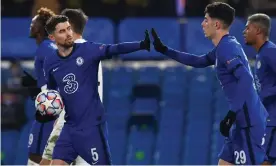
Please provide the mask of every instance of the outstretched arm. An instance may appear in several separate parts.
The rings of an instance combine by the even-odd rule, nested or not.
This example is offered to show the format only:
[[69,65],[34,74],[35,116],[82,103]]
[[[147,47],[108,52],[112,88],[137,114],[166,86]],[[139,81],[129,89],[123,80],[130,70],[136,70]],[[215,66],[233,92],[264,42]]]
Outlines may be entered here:
[[106,49],[105,55],[109,57],[114,55],[125,54],[141,50],[143,50],[143,48],[141,46],[141,42],[125,42],[123,43],[108,45]]
[[206,54],[202,55],[197,55],[184,52],[181,52],[170,48],[169,47],[165,53],[164,51],[164,55],[166,55],[171,58],[183,64],[194,67],[198,68],[202,68],[212,65],[216,64],[215,63],[215,49],[214,49],[210,52]]
[[198,68],[203,68],[212,65],[216,64],[215,63],[216,56],[215,55],[215,49],[208,53],[203,55],[197,55],[184,52],[181,52],[168,47],[164,45],[156,32],[152,27],[152,31],[151,32],[154,40],[153,44],[155,48],[156,51],[168,56],[169,57],[183,64],[191,66]]
[[106,44],[99,45],[100,53],[101,58],[105,59],[106,58],[110,58],[115,55],[124,54],[135,52],[141,50],[145,50],[150,51],[150,40],[148,31],[146,29],[145,33],[145,37],[144,40],[140,41],[130,42],[125,42],[117,44],[112,44],[104,45]]

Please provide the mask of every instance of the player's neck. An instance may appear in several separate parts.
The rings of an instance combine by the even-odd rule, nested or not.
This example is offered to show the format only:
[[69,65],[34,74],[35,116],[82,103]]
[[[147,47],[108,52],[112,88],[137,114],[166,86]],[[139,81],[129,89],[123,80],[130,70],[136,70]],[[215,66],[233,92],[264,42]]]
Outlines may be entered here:
[[75,40],[82,39],[82,35],[75,33],[73,35],[73,39]]
[[71,53],[73,49],[73,47],[65,48],[67,47],[57,46],[58,48],[59,55],[63,57],[67,57],[70,53],[71,55]]
[[255,49],[258,53],[260,49],[265,43],[265,42],[269,40],[268,38],[260,38],[262,39],[257,39],[255,44],[251,46],[253,46],[254,49],[255,47]]
[[45,41],[45,37],[41,36],[37,36],[36,39],[36,44],[38,45],[42,43],[43,41],[44,39]]
[[218,32],[214,38],[212,39],[212,43],[216,46],[217,46],[223,37],[224,36],[229,34],[229,31],[220,31],[222,32]]

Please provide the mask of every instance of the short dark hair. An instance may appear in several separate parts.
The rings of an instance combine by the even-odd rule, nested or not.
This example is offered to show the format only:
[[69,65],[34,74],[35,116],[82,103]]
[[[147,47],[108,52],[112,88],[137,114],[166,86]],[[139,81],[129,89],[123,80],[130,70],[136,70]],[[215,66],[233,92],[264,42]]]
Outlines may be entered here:
[[56,15],[52,17],[47,21],[45,28],[48,33],[48,34],[52,34],[55,30],[57,24],[62,23],[69,21],[68,17],[67,17],[63,15]]
[[258,24],[259,28],[261,28],[262,31],[265,37],[269,37],[271,29],[271,19],[268,15],[261,13],[257,13],[255,14],[254,14],[248,17],[248,20],[249,22]]
[[48,20],[53,16],[56,14],[50,9],[42,7],[43,8],[40,8],[37,12],[37,17],[38,15],[37,19],[40,23],[45,33],[44,33],[47,37],[47,32],[46,32],[44,27],[45,27],[47,20]]
[[88,18],[85,14],[81,9],[65,9],[60,13],[63,15],[67,16],[74,32],[78,34],[83,34],[84,29],[87,22]]
[[235,17],[235,9],[228,4],[227,3],[219,2],[215,2],[206,6],[205,11],[204,13],[209,15],[211,18],[215,18],[221,20],[225,25],[227,29],[232,23]]

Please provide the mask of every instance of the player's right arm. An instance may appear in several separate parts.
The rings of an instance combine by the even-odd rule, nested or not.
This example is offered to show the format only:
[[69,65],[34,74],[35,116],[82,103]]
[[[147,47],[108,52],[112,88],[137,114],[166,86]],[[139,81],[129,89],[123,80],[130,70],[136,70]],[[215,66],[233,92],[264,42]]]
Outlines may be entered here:
[[152,29],[152,35],[154,40],[153,44],[155,48],[156,51],[168,56],[169,57],[183,64],[194,67],[198,68],[202,68],[216,64],[215,63],[216,56],[215,54],[216,50],[214,49],[210,52],[206,54],[202,55],[197,55],[184,52],[181,52],[168,47],[164,45],[158,36],[154,29]]
[[[41,86],[41,91],[48,89],[55,89],[56,86],[51,78],[51,73],[50,75],[51,67],[47,59],[51,59],[46,57],[45,58],[43,65],[43,72],[45,83],[45,84]],[[42,123],[46,123],[57,119],[57,117],[45,115],[41,115],[37,110],[35,114],[35,118],[38,122]]]
[[40,87],[46,84],[46,83],[43,70],[43,66],[45,58],[46,57],[52,54],[54,49],[53,47],[49,47],[44,45],[40,45],[35,54],[34,66],[35,70],[36,79],[30,75],[30,74],[25,71],[24,70],[25,75],[22,78],[22,84],[23,86],[28,88],[29,93],[32,99],[35,100],[36,96],[40,93]]
[[52,58],[48,56],[47,58],[46,56],[43,64],[43,73],[44,79],[45,81],[43,85],[41,85],[41,89],[56,89],[57,86],[53,77],[51,73],[52,73],[53,67],[51,64],[52,64],[51,61]]
[[44,53],[41,51],[39,51],[39,48],[36,53],[34,65],[35,69],[35,73],[37,80],[37,86],[40,87],[45,84],[45,82],[43,72],[44,54],[43,56],[42,54]]

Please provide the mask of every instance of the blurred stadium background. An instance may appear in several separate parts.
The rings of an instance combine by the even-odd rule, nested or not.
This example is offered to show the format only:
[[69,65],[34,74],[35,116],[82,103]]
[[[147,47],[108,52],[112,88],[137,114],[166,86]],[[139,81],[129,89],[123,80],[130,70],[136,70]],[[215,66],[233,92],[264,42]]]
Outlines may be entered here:
[[[191,68],[170,60],[154,51],[149,52],[140,52],[116,57],[111,60],[103,62],[104,68],[104,104],[108,115],[109,139],[113,162],[117,165],[126,164],[130,165],[134,164],[145,165],[154,164],[158,165],[187,164],[217,164],[217,155],[223,143],[223,139],[218,130],[219,121],[223,118],[228,108],[212,67],[201,69]],[[84,38],[88,40],[105,43],[115,43],[125,41],[142,40],[145,29],[156,28],[164,42],[169,46],[176,49],[197,54],[202,54],[212,49],[212,43],[205,39],[200,25],[203,18],[203,13],[205,6],[214,0],[46,0],[2,0],[1,12],[2,16],[1,21],[1,85],[2,89],[1,96],[1,104],[2,108],[1,115],[1,164],[10,165],[24,165],[27,161],[27,152],[29,132],[34,116],[34,103],[27,97],[26,92],[20,85],[20,77],[23,68],[33,73],[33,63],[34,53],[37,47],[34,40],[28,38],[31,18],[37,9],[41,7],[47,7],[58,13],[65,8],[81,8],[90,18],[85,30]],[[221,0],[230,4],[237,9],[237,17],[231,29],[231,33],[241,42],[249,58],[254,61],[255,52],[251,49],[244,45],[242,33],[248,15],[255,12],[263,12],[268,14],[272,17],[276,15],[276,0]],[[272,22],[271,40],[276,42],[276,16]]]

